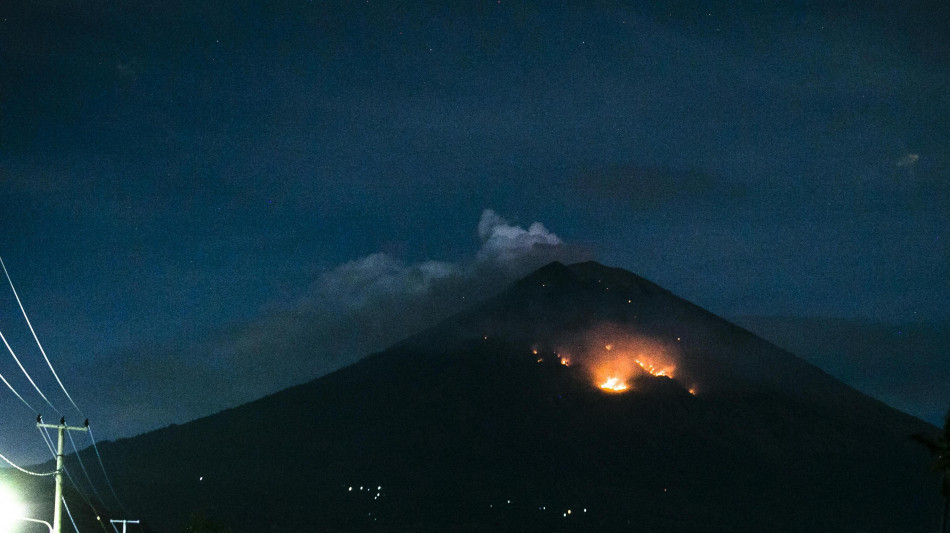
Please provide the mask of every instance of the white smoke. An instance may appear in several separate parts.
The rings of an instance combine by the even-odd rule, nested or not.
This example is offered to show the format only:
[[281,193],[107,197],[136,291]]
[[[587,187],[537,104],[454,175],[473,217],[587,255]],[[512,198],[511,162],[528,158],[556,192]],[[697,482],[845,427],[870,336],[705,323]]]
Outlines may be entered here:
[[444,287],[451,282],[463,283],[469,286],[490,276],[504,284],[553,260],[568,261],[579,254],[563,244],[562,240],[539,222],[532,223],[528,229],[511,224],[491,209],[484,209],[477,227],[477,234],[482,243],[473,261],[457,263],[430,261],[408,264],[386,253],[378,252],[343,264],[321,275],[309,299],[321,302],[323,306],[332,305],[352,310],[371,305],[377,305],[381,299],[405,298],[415,301],[425,300],[436,286]]
[[550,232],[541,222],[535,222],[526,230],[519,226],[511,225],[491,209],[484,209],[478,225],[478,235],[483,244],[476,257],[479,262],[489,261],[505,265],[517,262],[524,257],[534,255],[541,251],[550,252],[553,248],[561,246],[563,242],[558,236]]
[[568,246],[555,234],[550,231],[540,222],[535,222],[529,226],[527,230],[520,226],[513,225],[490,209],[484,209],[478,225],[478,235],[483,244],[476,255],[476,266],[483,267],[496,268],[511,276],[523,275],[552,261],[558,260],[568,262],[582,258],[577,249]]

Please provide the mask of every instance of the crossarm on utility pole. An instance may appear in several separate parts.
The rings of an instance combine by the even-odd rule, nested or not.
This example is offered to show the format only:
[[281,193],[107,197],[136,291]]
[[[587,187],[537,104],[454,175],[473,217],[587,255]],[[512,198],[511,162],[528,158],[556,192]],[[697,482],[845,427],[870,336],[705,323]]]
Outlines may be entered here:
[[115,526],[116,523],[121,523],[123,526],[122,533],[127,533],[126,528],[127,524],[137,524],[141,522],[138,520],[110,519],[110,523],[113,527],[114,531],[115,529],[117,533],[119,532]]
[[37,416],[37,428],[50,428],[58,430],[58,442],[56,458],[56,477],[53,529],[53,533],[61,533],[62,505],[62,485],[63,457],[64,437],[65,431],[88,431],[88,427],[71,427],[66,425],[64,419],[57,425],[41,423],[41,417]]

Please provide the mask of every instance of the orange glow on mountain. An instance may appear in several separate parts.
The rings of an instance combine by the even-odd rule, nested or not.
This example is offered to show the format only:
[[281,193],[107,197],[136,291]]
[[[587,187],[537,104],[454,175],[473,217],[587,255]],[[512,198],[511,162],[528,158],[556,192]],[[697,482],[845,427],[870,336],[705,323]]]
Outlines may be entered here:
[[659,367],[647,361],[640,359],[635,359],[636,364],[643,370],[655,377],[663,376],[672,378],[674,367],[670,366],[665,366]]
[[600,388],[608,392],[623,392],[629,389],[628,385],[620,379],[616,377],[609,377],[604,383],[600,384]]
[[667,345],[642,337],[614,329],[605,328],[592,334],[593,343],[579,350],[577,364],[586,369],[595,385],[606,392],[623,392],[637,388],[637,381],[648,376],[673,378],[676,370],[675,355]]
[[[638,390],[653,378],[688,379],[695,395],[695,383],[685,366],[683,372],[678,372],[682,347],[672,340],[675,336],[667,337],[663,340],[641,334],[628,326],[606,323],[602,323],[561,342],[552,349],[560,364],[581,371],[590,384],[608,393],[619,393]],[[539,348],[536,343],[532,348]],[[686,391],[686,383],[682,384]]]

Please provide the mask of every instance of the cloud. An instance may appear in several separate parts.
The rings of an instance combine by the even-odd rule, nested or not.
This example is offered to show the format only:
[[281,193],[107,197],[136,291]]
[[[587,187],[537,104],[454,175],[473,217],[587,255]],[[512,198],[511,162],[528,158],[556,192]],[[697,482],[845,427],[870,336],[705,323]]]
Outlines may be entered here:
[[913,153],[906,153],[895,161],[895,166],[899,167],[903,167],[912,166],[916,164],[920,158],[919,154]]
[[375,253],[362,258],[348,262],[322,275],[316,286],[316,296],[340,306],[348,308],[357,308],[371,303],[374,297],[381,295],[398,295],[411,296],[424,294],[431,289],[434,283],[462,274],[458,265],[435,261],[427,261],[414,265],[406,265],[386,253]]

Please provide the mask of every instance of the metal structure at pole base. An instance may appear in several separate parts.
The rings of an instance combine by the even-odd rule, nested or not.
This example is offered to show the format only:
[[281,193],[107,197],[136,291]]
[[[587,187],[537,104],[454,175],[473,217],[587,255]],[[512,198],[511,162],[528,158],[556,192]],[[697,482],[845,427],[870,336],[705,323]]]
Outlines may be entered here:
[[70,427],[65,424],[65,418],[63,417],[58,425],[48,424],[42,423],[42,418],[39,414],[36,419],[38,428],[50,428],[58,430],[58,442],[56,458],[56,462],[54,514],[54,518],[51,530],[52,533],[61,533],[62,511],[62,474],[64,470],[63,461],[64,435],[66,430],[73,431],[88,431],[88,420],[85,420],[85,427]]
[[110,523],[116,531],[118,533],[118,529],[116,528],[115,524],[120,523],[122,524],[122,533],[126,533],[127,524],[139,524],[140,520],[110,519]]
[[53,531],[53,526],[49,523],[43,520],[24,517],[19,517],[18,520],[26,521],[34,523],[40,523],[44,525],[49,529],[50,533],[54,532]]

